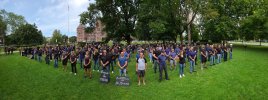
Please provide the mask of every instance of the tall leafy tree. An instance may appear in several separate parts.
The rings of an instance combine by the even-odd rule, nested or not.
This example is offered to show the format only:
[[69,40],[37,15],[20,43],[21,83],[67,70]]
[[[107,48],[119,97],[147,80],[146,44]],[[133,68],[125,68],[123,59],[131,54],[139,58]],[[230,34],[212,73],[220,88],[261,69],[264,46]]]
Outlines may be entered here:
[[19,26],[27,23],[24,17],[20,15],[18,15],[12,12],[8,12],[4,10],[0,10],[0,16],[2,16],[4,22],[6,23],[7,27],[7,33],[14,33],[16,29],[18,29]]
[[81,17],[80,21],[88,27],[87,29],[91,30],[94,29],[95,25],[97,19],[100,19],[103,24],[104,22],[105,27],[104,31],[106,31],[107,35],[107,40],[114,39],[118,41],[125,40],[129,43],[132,41],[131,37],[134,33],[134,27],[137,19],[136,15],[139,3],[138,0],[96,0],[96,4],[90,4],[88,11],[85,12],[80,15]]
[[20,45],[39,45],[43,43],[44,42],[43,40],[43,36],[41,31],[37,29],[37,27],[34,23],[33,25],[29,24],[26,24],[19,26],[18,29],[16,29],[14,33],[10,35],[11,41],[10,43]]
[[53,32],[52,37],[50,41],[50,43],[55,44],[59,44],[63,43],[63,38],[61,37],[63,37],[60,31],[60,30],[55,29]]

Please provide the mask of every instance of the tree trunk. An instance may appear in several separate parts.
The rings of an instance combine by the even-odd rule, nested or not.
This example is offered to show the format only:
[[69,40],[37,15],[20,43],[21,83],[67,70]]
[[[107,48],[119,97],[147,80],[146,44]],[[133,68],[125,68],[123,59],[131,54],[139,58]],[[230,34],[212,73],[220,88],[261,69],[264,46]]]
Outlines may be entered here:
[[183,40],[183,36],[184,35],[180,34],[180,41],[182,46],[184,44]]
[[191,24],[188,24],[187,29],[188,41],[189,46],[191,43]]

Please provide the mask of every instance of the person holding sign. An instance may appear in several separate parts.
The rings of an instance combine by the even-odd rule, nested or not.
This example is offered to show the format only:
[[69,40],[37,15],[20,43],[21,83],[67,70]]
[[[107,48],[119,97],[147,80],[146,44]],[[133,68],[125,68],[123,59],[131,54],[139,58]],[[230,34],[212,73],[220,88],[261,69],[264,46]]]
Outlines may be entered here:
[[145,75],[146,68],[147,62],[145,58],[144,59],[144,55],[141,51],[140,55],[140,59],[139,57],[136,62],[137,62],[136,65],[136,71],[138,74],[138,82],[139,80],[138,85],[140,85],[140,78],[142,78],[144,86],[145,84],[145,77],[144,79]]
[[90,80],[92,78],[92,74],[90,68],[91,70],[91,63],[89,62],[91,62],[90,58],[89,51],[87,51],[85,57],[83,64],[84,62],[84,71],[85,77],[88,76],[89,76]]
[[120,57],[118,59],[118,63],[117,63],[120,68],[119,71],[121,77],[124,73],[124,76],[126,76],[126,68],[128,61],[127,63],[127,59],[124,55],[124,53],[123,50],[120,54]]

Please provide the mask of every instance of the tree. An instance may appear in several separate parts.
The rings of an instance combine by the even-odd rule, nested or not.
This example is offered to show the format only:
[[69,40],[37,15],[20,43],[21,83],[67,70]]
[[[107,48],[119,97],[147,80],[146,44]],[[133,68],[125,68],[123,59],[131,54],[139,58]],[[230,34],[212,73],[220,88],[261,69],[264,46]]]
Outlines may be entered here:
[[77,41],[77,37],[76,36],[72,36],[69,38],[69,42],[74,43]]
[[66,44],[68,41],[68,36],[66,35],[62,35],[63,44],[64,42]]
[[[138,0],[96,0],[96,4],[90,4],[88,11],[85,12],[80,15],[80,21],[89,28],[86,29],[93,29],[97,19],[100,19],[103,24],[104,22],[105,27],[104,31],[106,31],[108,40],[113,39],[120,41],[122,40],[126,40],[129,45],[132,40],[131,37],[135,32],[134,33],[134,28],[137,18],[137,16],[136,16],[139,3]],[[102,15],[99,18],[98,15]]]
[[34,23],[33,25],[29,24],[26,24],[22,25],[16,29],[14,33],[9,36],[11,40],[10,42],[11,44],[24,45],[39,45],[43,43],[43,36],[41,31],[37,29],[36,25]]
[[4,20],[3,22],[1,15],[0,18],[0,39],[3,44],[3,39],[5,36],[7,27],[5,22],[4,24]]
[[61,33],[60,34],[60,30],[55,29],[53,32],[52,39],[51,37],[50,43],[55,44],[59,44],[63,43],[63,38],[61,37],[63,37]]
[[16,29],[18,29],[19,26],[27,23],[24,17],[20,15],[18,15],[14,13],[5,11],[6,10],[0,10],[0,16],[2,16],[4,22],[6,23],[7,27],[7,33],[14,33]]

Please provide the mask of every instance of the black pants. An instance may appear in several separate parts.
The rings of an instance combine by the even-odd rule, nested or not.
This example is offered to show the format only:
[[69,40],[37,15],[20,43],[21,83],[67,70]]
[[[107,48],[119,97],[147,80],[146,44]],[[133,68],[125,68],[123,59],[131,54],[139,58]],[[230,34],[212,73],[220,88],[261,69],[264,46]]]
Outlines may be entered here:
[[160,65],[159,69],[160,73],[160,77],[159,80],[162,80],[162,73],[164,69],[165,75],[165,79],[167,80],[168,79],[168,75],[167,71],[166,64],[164,65]]
[[73,63],[71,64],[72,70],[73,73],[77,73],[76,64],[77,63]]

